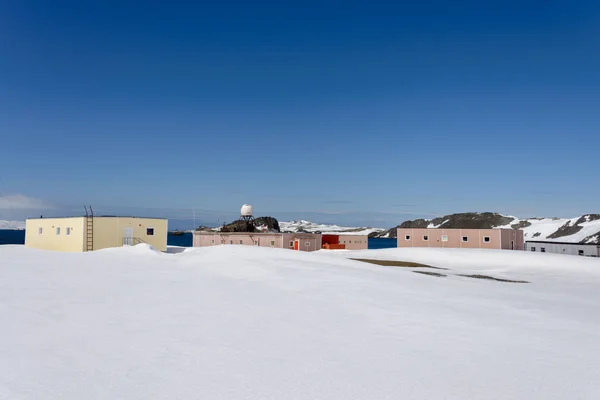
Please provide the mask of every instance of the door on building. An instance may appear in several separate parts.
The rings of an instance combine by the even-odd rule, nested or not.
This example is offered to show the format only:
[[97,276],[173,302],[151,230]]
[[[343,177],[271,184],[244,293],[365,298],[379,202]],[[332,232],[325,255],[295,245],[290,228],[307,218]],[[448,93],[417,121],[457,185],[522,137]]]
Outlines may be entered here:
[[300,247],[300,245],[298,240],[297,239],[294,243],[294,250],[298,251]]
[[514,241],[515,240],[511,241],[511,250],[514,250]]
[[127,228],[123,228],[123,245],[133,245],[133,228],[129,227],[125,227]]

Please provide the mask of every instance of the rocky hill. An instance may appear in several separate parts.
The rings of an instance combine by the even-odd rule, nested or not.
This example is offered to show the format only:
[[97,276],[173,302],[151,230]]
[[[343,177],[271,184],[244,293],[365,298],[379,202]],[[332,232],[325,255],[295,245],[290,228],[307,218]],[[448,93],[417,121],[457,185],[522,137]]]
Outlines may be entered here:
[[[452,214],[430,220],[420,219],[402,222],[398,227],[403,228],[446,228],[479,229],[502,228],[522,229],[526,240],[537,240],[560,241],[576,243],[600,243],[600,214],[588,214],[578,217],[569,219],[561,218],[537,218],[521,219],[496,213],[487,212],[483,213],[464,213]],[[396,237],[396,227],[386,231],[371,236],[373,237]]]
[[247,221],[237,220],[231,223],[218,228],[200,227],[195,230],[200,231],[210,231],[233,232],[280,232],[281,230],[277,219],[270,217],[261,217],[254,219],[253,223],[248,223]]

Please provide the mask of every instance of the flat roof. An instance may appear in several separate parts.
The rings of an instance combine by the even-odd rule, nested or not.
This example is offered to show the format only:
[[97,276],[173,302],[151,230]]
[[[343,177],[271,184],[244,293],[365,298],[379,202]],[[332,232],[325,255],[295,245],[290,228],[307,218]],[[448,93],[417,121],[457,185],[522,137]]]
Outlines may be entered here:
[[[93,218],[121,218],[144,219],[148,219],[167,220],[167,218],[155,217],[151,217],[129,216],[106,215],[105,215],[94,215]],[[85,215],[76,215],[74,216],[69,216],[47,217],[40,217],[26,218],[26,220],[52,219],[56,219],[79,218],[85,218]],[[86,217],[91,217],[90,215]]]
[[600,247],[600,244],[586,243],[580,243],[566,242],[548,241],[544,241],[528,240],[524,242],[526,243],[530,243],[549,244],[565,245],[586,246],[591,246]]

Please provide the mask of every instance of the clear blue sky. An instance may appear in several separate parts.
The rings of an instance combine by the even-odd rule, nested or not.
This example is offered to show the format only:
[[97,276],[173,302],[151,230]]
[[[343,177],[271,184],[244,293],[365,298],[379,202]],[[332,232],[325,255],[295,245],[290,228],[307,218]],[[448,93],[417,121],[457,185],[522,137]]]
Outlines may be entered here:
[[195,207],[209,224],[229,212],[232,219],[243,202],[253,203],[259,214],[342,223],[390,226],[415,217],[466,211],[495,211],[522,216],[570,216],[600,211],[600,3],[571,1],[447,1],[399,2],[352,1],[258,2],[162,2],[2,1],[0,7],[0,195],[26,200],[0,210],[0,219],[40,213],[64,213],[90,203],[110,212],[160,212],[170,217]]

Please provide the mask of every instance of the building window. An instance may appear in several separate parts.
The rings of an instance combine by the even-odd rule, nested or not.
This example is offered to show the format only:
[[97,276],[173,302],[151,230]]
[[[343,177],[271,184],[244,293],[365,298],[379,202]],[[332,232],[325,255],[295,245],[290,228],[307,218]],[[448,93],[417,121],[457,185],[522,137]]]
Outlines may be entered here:
[[71,232],[71,228],[69,227],[67,227],[66,230],[66,235],[69,236],[70,236]]
[[211,244],[214,244],[215,242],[214,238],[211,242]]
[[540,247],[540,252],[546,252],[546,250],[543,246],[541,249]]
[[352,243],[350,239],[348,242],[350,245]]
[[468,242],[468,237],[467,236],[463,236],[462,238],[462,242]]
[[233,242],[234,241],[230,240],[230,244],[233,244]]
[[289,242],[289,247],[294,247],[294,242],[292,241]]
[[42,235],[43,233],[43,228],[41,227],[39,227],[38,230],[39,235]]
[[428,235],[424,235],[423,237],[423,241],[428,241]]
[[483,240],[485,243],[489,243],[491,242],[491,238],[488,236],[484,236]]
[[579,256],[584,256],[584,250],[579,250],[578,253]]
[[243,244],[243,240],[241,240],[240,239],[239,244]]
[[531,247],[531,251],[534,252],[536,251],[536,248],[535,247]]
[[310,246],[310,242],[305,242],[305,247],[309,247]]
[[56,235],[60,235],[60,227],[56,227]]
[[270,245],[272,246],[270,247],[274,247],[275,245],[275,241],[271,241]]
[[407,241],[411,240],[411,236],[410,235],[406,235],[405,238],[406,242]]
[[146,233],[147,236],[153,236],[154,234],[154,228],[147,228]]

